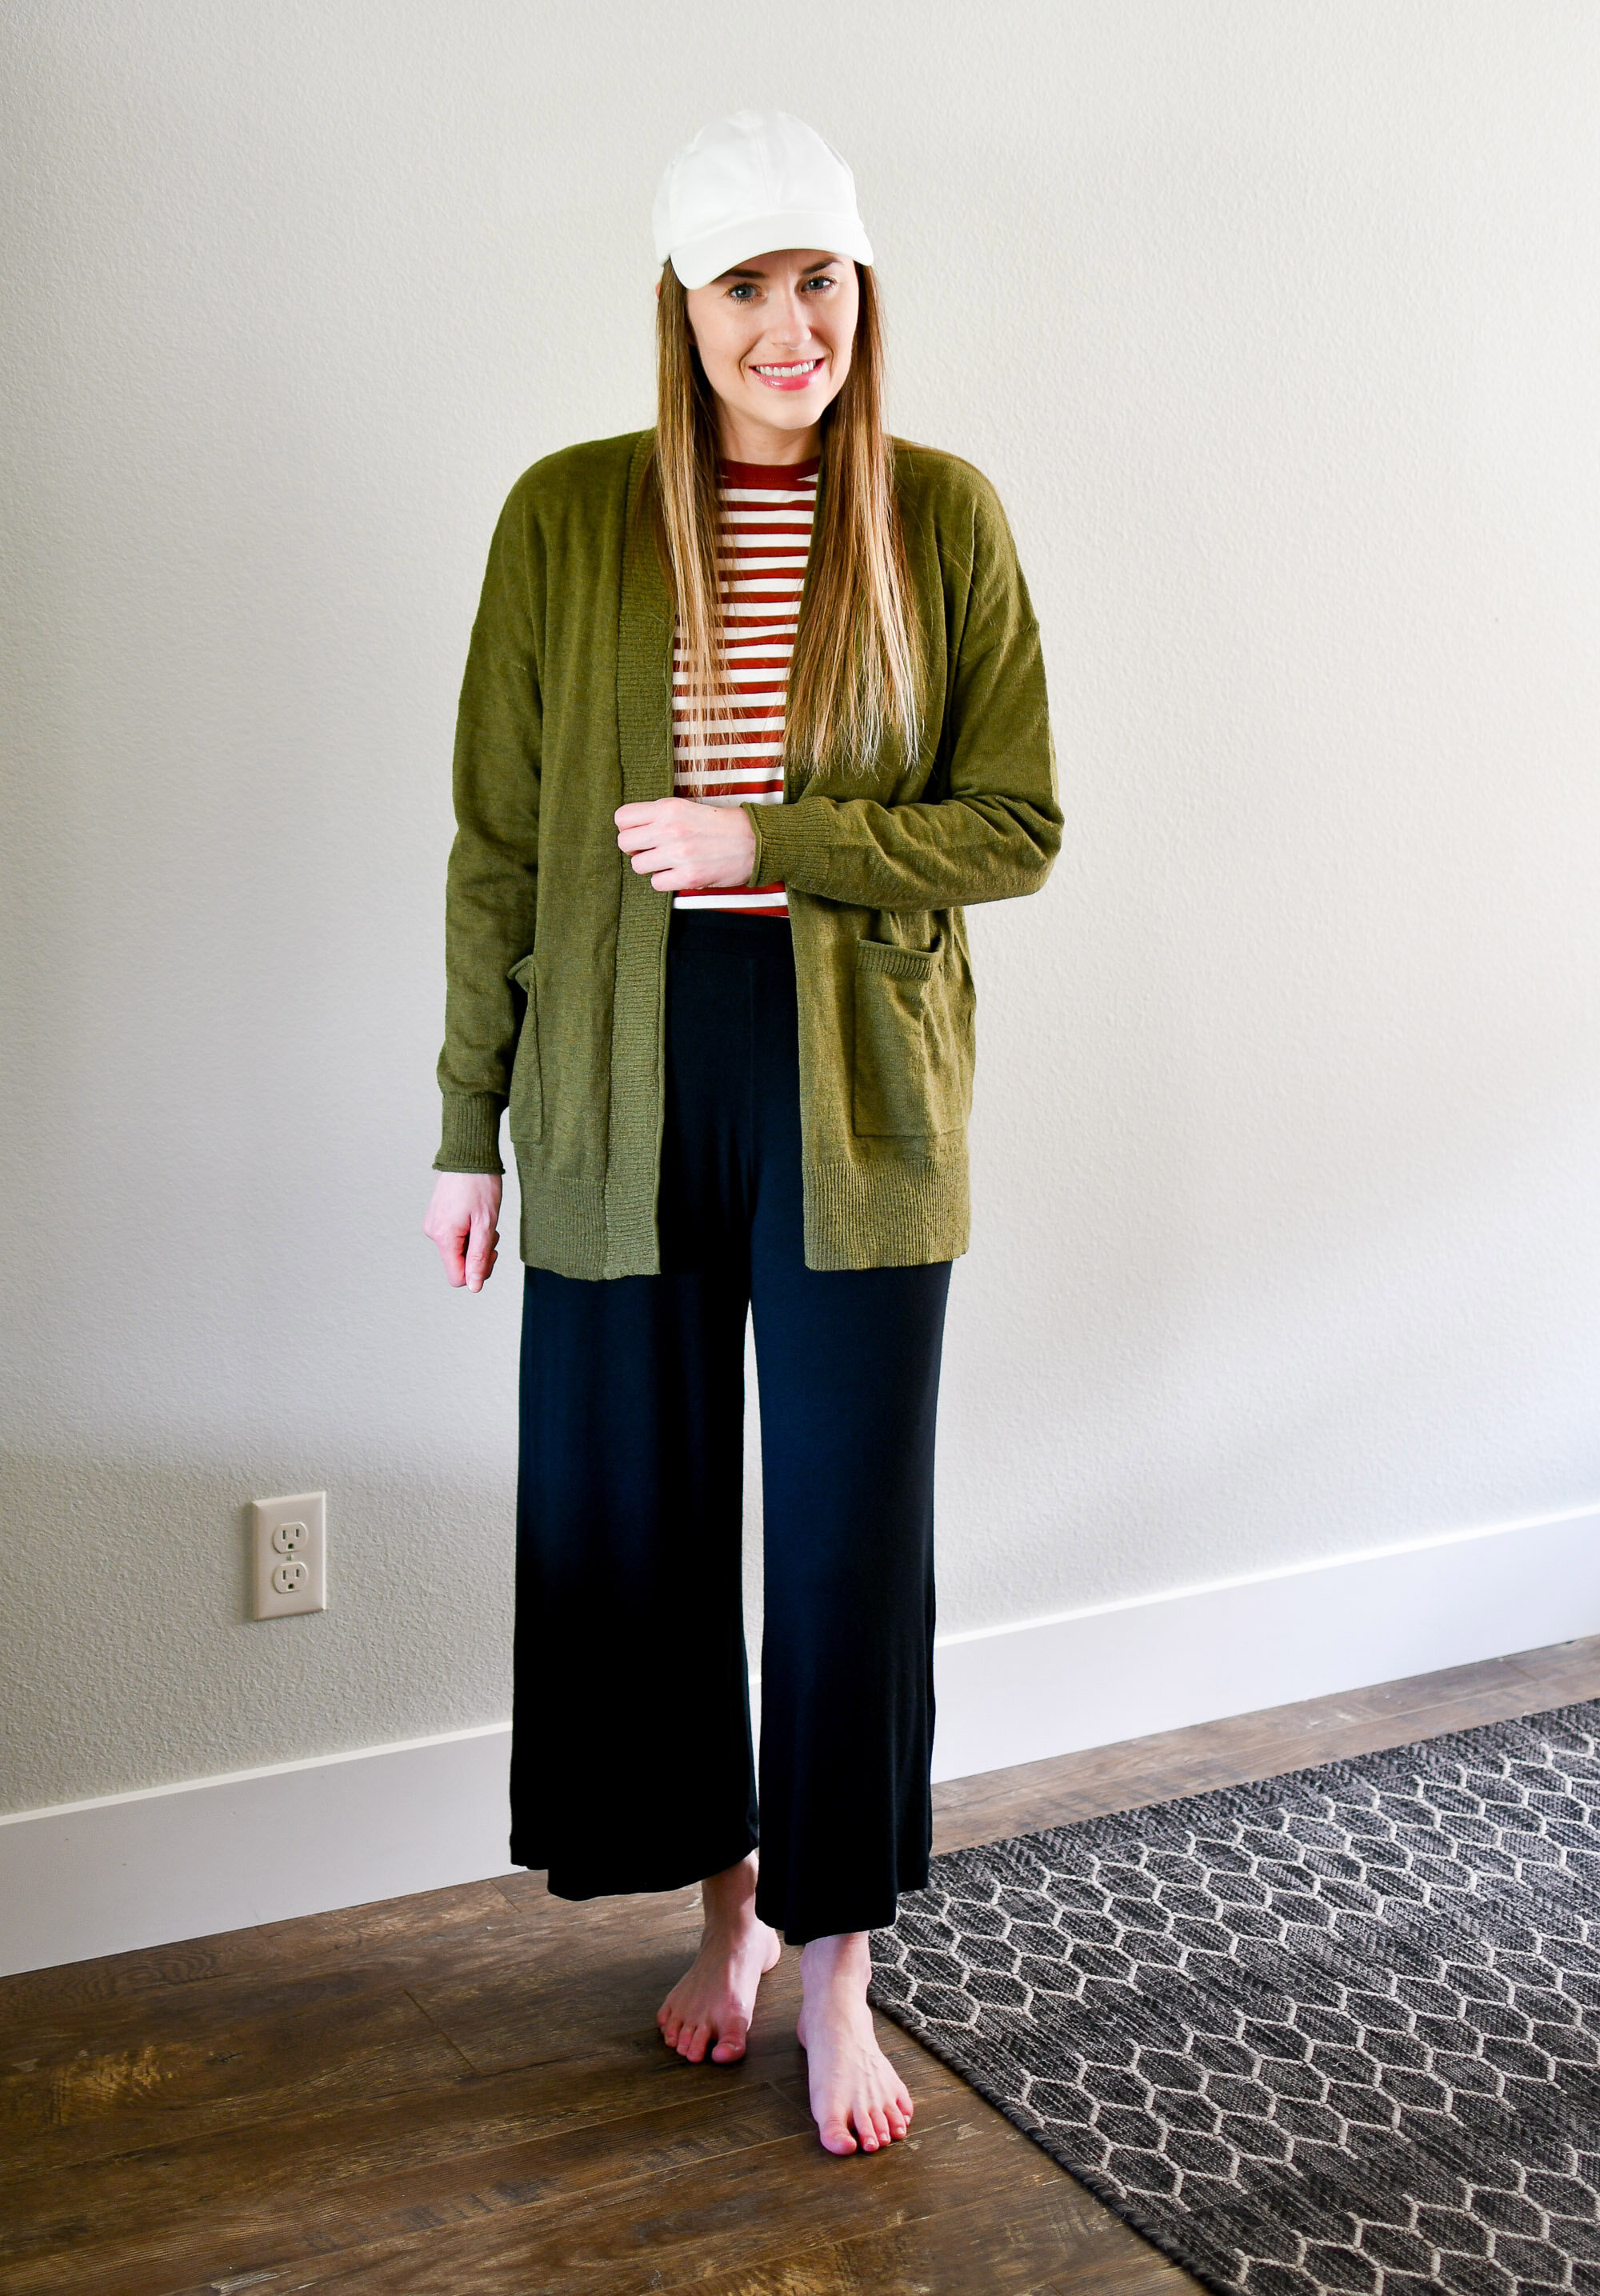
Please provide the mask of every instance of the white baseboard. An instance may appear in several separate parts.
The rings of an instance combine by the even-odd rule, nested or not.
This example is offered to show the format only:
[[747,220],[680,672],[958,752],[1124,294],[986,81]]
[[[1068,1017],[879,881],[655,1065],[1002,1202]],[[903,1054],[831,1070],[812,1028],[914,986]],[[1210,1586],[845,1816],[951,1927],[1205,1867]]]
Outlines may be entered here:
[[[1600,1507],[1429,1540],[944,1639],[935,1655],[939,1719],[933,1774],[941,1780],[1600,1633]],[[0,1975],[480,1879],[505,1871],[508,1724],[0,1817]]]
[[948,1637],[938,1648],[935,1779],[948,1779],[1600,1634],[1600,1507],[1343,1556],[1326,1562],[1098,1606],[1013,1628]]
[[316,1758],[0,1818],[0,1975],[474,1881],[510,1871],[506,1857],[510,1723],[331,1757]]

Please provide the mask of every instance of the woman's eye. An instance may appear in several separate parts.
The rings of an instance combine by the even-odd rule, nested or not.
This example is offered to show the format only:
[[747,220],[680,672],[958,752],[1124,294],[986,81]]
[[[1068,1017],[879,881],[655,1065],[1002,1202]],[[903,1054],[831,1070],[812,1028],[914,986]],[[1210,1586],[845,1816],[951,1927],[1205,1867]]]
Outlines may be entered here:
[[729,291],[730,299],[742,301],[754,294],[755,291],[753,285],[749,283],[738,283]]

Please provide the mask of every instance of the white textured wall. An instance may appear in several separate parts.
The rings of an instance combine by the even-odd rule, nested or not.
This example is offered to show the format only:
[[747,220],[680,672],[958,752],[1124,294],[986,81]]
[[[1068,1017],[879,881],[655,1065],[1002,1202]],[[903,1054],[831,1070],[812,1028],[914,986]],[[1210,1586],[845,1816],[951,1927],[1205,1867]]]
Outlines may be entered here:
[[[753,100],[810,116],[854,161],[891,317],[896,427],[977,461],[1009,502],[1047,636],[1069,847],[1045,896],[972,916],[981,996],[974,1247],[954,1286],[941,1456],[943,1621],[961,1628],[1592,1500],[1600,1486],[1596,578],[1600,17],[1587,0],[1088,0],[778,8],[410,0],[55,0],[9,12],[7,750],[18,789],[5,853],[5,1495],[1,1807],[24,1807],[487,1720],[506,1706],[516,1270],[476,1300],[447,1293],[417,1228],[429,1183],[453,701],[491,521],[516,472],[555,446],[649,420],[650,193],[669,152],[707,116]],[[325,1617],[249,1624],[242,1509],[251,1496],[327,1486],[333,1598]]]

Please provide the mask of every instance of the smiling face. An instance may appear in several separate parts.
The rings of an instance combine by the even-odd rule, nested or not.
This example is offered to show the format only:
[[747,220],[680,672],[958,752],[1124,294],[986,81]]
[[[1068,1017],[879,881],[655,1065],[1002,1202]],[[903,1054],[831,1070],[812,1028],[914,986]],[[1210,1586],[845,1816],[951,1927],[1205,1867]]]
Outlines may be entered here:
[[718,404],[723,452],[732,460],[775,463],[803,461],[817,451],[821,415],[840,392],[848,375],[860,300],[854,261],[814,250],[789,250],[751,258],[702,288],[686,291],[685,306],[692,335]]

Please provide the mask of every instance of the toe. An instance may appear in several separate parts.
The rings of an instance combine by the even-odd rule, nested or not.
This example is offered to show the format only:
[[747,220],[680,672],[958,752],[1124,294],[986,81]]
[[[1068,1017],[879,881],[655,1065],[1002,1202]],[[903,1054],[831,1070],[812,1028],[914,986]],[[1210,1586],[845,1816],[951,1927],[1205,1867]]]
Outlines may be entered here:
[[718,2038],[710,2053],[712,2059],[718,2062],[731,2062],[744,2055],[746,2049],[746,2035],[743,2030],[735,2028]]
[[819,2126],[820,2139],[825,2148],[835,2154],[843,2155],[857,2151],[857,2143],[842,2115],[834,2114],[825,2119]]
[[690,2062],[700,2062],[705,2055],[709,2037],[709,2029],[702,2022],[686,2028],[678,2046],[681,2052]]

